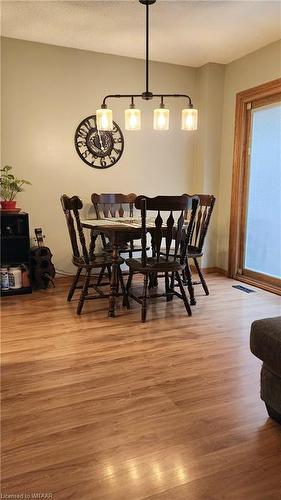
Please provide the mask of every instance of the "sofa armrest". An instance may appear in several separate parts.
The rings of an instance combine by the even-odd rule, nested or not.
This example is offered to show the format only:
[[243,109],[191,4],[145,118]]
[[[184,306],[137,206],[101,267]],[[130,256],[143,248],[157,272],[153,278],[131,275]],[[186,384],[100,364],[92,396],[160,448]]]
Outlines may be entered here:
[[250,346],[251,352],[265,363],[265,364],[272,372],[281,377],[281,315],[280,317],[268,318],[254,321],[251,326],[250,339]]

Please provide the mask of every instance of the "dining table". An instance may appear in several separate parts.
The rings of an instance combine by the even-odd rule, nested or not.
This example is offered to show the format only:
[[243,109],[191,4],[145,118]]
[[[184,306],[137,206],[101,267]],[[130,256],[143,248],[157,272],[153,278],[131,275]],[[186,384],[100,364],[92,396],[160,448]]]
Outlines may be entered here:
[[118,268],[119,254],[120,250],[125,248],[128,242],[132,240],[141,238],[141,218],[112,218],[92,219],[81,219],[82,228],[83,227],[91,230],[90,257],[93,253],[97,237],[102,234],[109,240],[112,252],[112,267],[110,284],[109,305],[109,309],[108,313],[109,317],[115,317],[115,311],[116,299],[118,292]]
[[[116,218],[112,217],[106,218],[107,217],[99,219],[81,219],[82,227],[91,230],[90,256],[93,254],[97,237],[102,234],[110,241],[110,246],[112,253],[112,266],[110,283],[109,304],[108,317],[115,317],[116,301],[118,294],[118,270],[119,254],[121,249],[123,250],[130,241],[142,238],[141,237],[141,233],[142,223],[141,218],[127,217],[129,218],[122,217]],[[146,225],[148,233],[150,233],[153,239],[153,228],[155,228],[155,219],[153,218],[147,220]],[[191,288],[191,304],[196,304],[193,291]],[[151,285],[157,285],[157,276],[153,283]],[[187,227],[188,221],[185,221],[185,227]],[[128,253],[130,249],[128,245]]]

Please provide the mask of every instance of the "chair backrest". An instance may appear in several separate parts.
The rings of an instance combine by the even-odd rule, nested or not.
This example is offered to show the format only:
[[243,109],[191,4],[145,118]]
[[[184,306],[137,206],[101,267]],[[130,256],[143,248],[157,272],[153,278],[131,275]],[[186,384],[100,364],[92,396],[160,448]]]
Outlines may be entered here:
[[105,217],[133,217],[134,213],[134,203],[137,196],[134,192],[127,195],[119,193],[115,194],[113,193],[105,194],[101,194],[93,193],[91,196],[91,200],[94,206],[97,218],[99,219]]
[[[141,210],[142,226],[142,237],[141,241],[142,249],[142,259],[143,265],[147,265],[147,232],[151,232],[152,240],[152,246],[155,258],[159,263],[160,256],[166,260],[176,260],[179,256],[182,263],[184,262],[196,213],[199,200],[197,196],[181,195],[183,196],[159,196],[152,198],[141,195],[136,198],[135,207]],[[152,212],[157,212],[156,216],[151,217]],[[164,240],[165,248],[162,248],[162,240]],[[147,218],[147,211],[151,212]]]
[[190,244],[196,248],[201,252],[202,251],[205,239],[208,229],[211,217],[215,203],[216,199],[214,195],[199,194],[193,195],[199,197],[199,204],[191,234],[191,239]]
[[[79,259],[82,255],[86,263],[89,263],[89,257],[82,225],[81,224],[79,212],[83,207],[83,204],[79,197],[77,196],[70,197],[65,194],[60,198],[64,214],[65,214],[68,229],[74,258]],[[78,240],[79,240],[82,252],[80,253],[78,244]],[[78,238],[77,240],[77,232],[78,234]]]

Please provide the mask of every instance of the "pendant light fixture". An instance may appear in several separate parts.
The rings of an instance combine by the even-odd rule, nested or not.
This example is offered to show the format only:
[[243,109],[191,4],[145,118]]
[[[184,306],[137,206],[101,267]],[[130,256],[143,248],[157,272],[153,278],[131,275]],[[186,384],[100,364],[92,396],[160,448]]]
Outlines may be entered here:
[[155,109],[154,111],[154,115],[153,128],[156,130],[169,130],[169,109],[166,109],[163,101],[163,97],[161,97],[161,100],[160,107]]
[[131,103],[129,108],[125,110],[125,130],[141,130],[141,111],[135,107],[134,99],[139,98],[148,101],[154,98],[160,98],[160,104],[158,108],[154,109],[153,128],[160,131],[169,130],[169,109],[165,109],[164,98],[183,98],[187,99],[188,103],[187,107],[182,110],[181,127],[182,130],[190,131],[197,130],[198,112],[193,106],[190,96],[183,94],[169,94],[165,93],[159,94],[153,94],[149,89],[149,6],[155,3],[157,0],[139,0],[140,3],[146,6],[146,55],[145,64],[146,90],[141,94],[111,94],[104,97],[101,108],[96,111],[97,127],[99,131],[113,130],[113,115],[112,110],[107,107],[106,100],[113,98],[131,98]]
[[128,130],[140,130],[141,128],[141,112],[140,110],[135,108],[134,99],[132,96],[131,101],[130,108],[125,110],[125,129]]

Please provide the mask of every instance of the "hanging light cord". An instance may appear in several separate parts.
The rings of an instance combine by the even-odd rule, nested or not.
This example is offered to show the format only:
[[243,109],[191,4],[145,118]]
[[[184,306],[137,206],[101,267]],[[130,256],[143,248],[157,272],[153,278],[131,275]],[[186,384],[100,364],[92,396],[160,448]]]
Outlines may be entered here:
[[146,3],[146,93],[149,94],[149,5],[150,4]]

